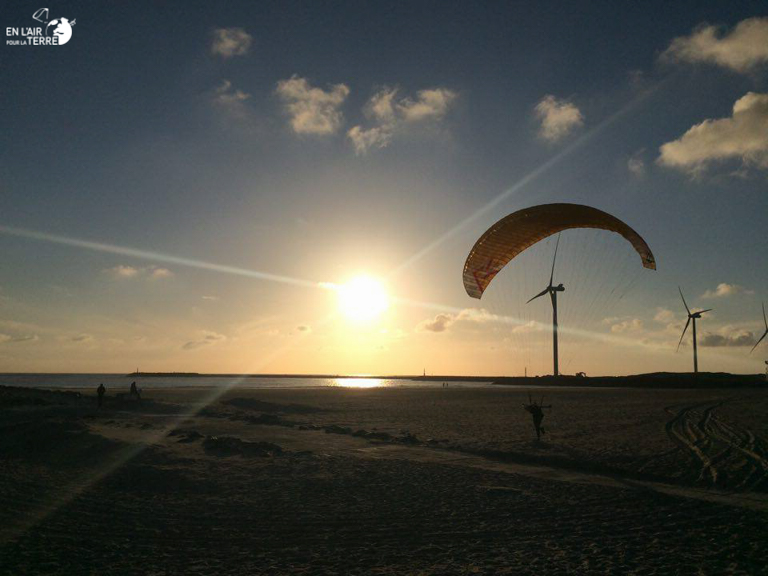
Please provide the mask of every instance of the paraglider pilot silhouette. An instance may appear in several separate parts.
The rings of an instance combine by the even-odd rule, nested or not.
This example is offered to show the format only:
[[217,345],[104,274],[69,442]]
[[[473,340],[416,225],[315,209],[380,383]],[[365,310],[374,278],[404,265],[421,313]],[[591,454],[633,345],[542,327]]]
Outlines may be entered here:
[[541,424],[545,416],[543,410],[544,408],[551,409],[551,405],[543,406],[543,396],[539,404],[532,400],[529,393],[529,404],[523,404],[524,409],[532,415],[533,421],[537,436],[537,440],[540,440],[541,435],[545,433],[545,429]]

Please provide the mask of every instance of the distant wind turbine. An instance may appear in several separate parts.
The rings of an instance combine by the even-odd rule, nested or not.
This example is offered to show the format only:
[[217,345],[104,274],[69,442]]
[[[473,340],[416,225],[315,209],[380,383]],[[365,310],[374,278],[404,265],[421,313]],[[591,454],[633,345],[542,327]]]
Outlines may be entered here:
[[701,318],[701,314],[711,311],[712,309],[701,310],[692,313],[687,305],[680,287],[679,288],[680,295],[688,314],[688,319],[678,344],[677,351],[679,348],[690,323],[693,321],[692,333],[693,339],[694,372],[698,374],[697,342],[696,333],[696,320]]
[[556,258],[560,236],[558,235],[549,284],[544,290],[530,299],[528,303],[546,294],[550,295],[553,311],[553,345],[554,367],[554,376],[559,376],[558,359],[558,331],[557,308],[557,292],[563,292],[565,289],[562,283],[557,286],[553,286],[553,280]]
[[764,303],[762,304],[763,318],[764,316],[765,331],[761,337],[758,340],[751,350],[750,355],[754,350],[762,341],[768,334],[768,319],[766,319],[766,315]]

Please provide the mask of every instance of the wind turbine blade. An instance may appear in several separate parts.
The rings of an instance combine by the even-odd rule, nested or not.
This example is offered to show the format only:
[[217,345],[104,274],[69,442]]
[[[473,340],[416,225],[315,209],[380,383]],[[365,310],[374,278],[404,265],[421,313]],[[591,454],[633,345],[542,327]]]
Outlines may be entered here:
[[685,334],[690,323],[691,319],[690,316],[687,321],[680,339],[677,349],[679,352],[679,348],[683,340]]
[[526,302],[526,304],[548,293],[549,289],[549,287],[548,287],[541,292],[530,299]]
[[691,314],[690,310],[687,305],[680,287],[678,287],[679,289],[680,294],[685,307],[689,315]]
[[553,283],[553,278],[556,260],[557,252],[559,246],[560,234],[558,234],[558,238],[557,239],[555,252],[554,254],[552,267],[549,285],[551,287]]
[[756,343],[750,351],[750,355],[754,350],[756,348],[768,334],[768,329],[766,329],[766,330],[759,340]]
[[704,310],[701,310],[695,313],[696,314],[702,314],[706,312],[712,311],[714,309],[708,309]]

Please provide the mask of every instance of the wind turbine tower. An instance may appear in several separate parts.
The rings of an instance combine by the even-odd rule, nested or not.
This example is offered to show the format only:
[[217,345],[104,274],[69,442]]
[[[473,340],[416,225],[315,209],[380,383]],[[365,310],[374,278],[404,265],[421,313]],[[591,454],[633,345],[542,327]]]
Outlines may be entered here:
[[553,286],[553,278],[557,252],[559,245],[560,236],[558,235],[549,284],[544,290],[530,299],[527,303],[549,293],[553,310],[553,352],[554,376],[559,376],[558,357],[558,331],[557,308],[557,293],[565,290],[564,286],[561,282],[558,286]]
[[757,341],[749,353],[751,354],[768,334],[768,320],[766,317],[765,307],[763,302],[762,308],[764,320],[765,327],[765,331],[762,335]]
[[711,311],[712,309],[701,310],[692,313],[687,305],[680,287],[679,288],[680,294],[688,315],[688,319],[678,344],[677,351],[679,348],[690,323],[693,322],[692,330],[694,365],[694,373],[698,373],[697,341],[696,330],[696,320],[701,318],[701,314]]

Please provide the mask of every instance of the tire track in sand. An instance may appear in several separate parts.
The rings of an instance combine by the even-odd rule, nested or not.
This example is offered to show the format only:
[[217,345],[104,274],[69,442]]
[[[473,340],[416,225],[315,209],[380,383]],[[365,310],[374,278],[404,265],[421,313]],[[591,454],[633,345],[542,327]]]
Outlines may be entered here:
[[768,477],[768,443],[762,438],[757,436],[750,430],[726,420],[717,414],[717,409],[727,403],[742,400],[738,398],[726,398],[682,406],[670,406],[665,409],[672,417],[665,426],[667,434],[676,445],[692,456],[698,467],[697,482],[712,485],[726,486],[730,488],[753,489],[764,483]]
[[713,484],[717,479],[717,473],[707,452],[708,437],[694,420],[697,409],[709,403],[705,402],[682,407],[676,411],[674,406],[664,408],[672,417],[665,426],[666,432],[672,441],[684,450],[692,454],[694,458],[699,464],[699,471],[697,481],[703,481],[707,476],[711,476]]

